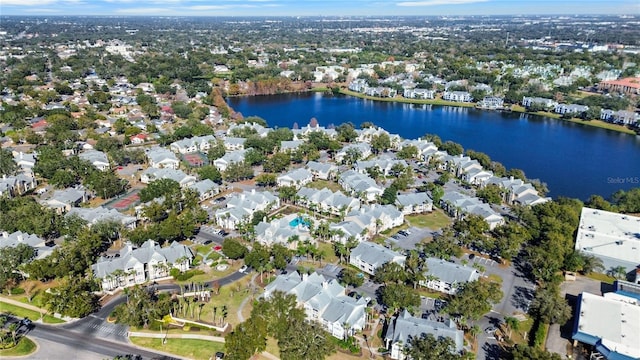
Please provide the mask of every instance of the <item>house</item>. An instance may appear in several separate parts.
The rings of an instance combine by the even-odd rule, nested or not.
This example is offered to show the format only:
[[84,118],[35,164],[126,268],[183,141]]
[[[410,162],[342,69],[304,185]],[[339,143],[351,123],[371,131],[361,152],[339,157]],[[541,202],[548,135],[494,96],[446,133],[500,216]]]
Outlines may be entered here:
[[640,221],[640,217],[583,207],[581,213],[580,220],[576,235],[575,249],[585,254],[594,256],[602,260],[605,269],[621,267],[628,273],[637,268],[640,264]]
[[257,123],[243,123],[239,124],[235,123],[231,123],[227,131],[227,135],[233,136],[237,130],[241,131],[245,131],[251,129],[248,131],[254,131],[259,136],[263,138],[266,137],[271,130],[270,128],[267,128]]
[[79,154],[78,157],[83,160],[88,161],[95,167],[99,170],[104,171],[110,168],[110,164],[106,154],[100,151],[94,150],[88,150],[90,151],[85,151]]
[[573,341],[588,345],[592,350],[591,359],[625,360],[640,359],[640,354],[640,302],[637,296],[632,296],[628,293],[612,292],[606,293],[602,296],[584,292],[578,296],[572,336]]
[[274,244],[280,244],[291,249],[296,249],[299,242],[309,241],[315,244],[315,238],[311,236],[309,228],[310,224],[307,219],[302,218],[297,214],[289,214],[281,218],[275,219],[270,222],[260,221],[255,227],[255,240],[264,245],[270,247]]
[[27,173],[33,173],[32,169],[35,165],[37,156],[33,153],[26,153],[14,151],[12,152],[14,160],[18,167],[20,167],[22,172]]
[[358,209],[355,209],[348,213],[344,220],[346,220],[355,222],[364,227],[367,228],[369,234],[372,235],[377,234],[383,231],[402,225],[404,222],[404,214],[398,210],[394,205],[384,205],[372,204],[362,206]]
[[376,182],[367,175],[359,173],[354,170],[350,170],[340,174],[338,182],[342,187],[346,191],[359,197],[366,201],[372,202],[378,199],[383,194],[384,190],[382,187],[378,186]]
[[360,202],[358,199],[351,197],[345,195],[339,191],[333,192],[326,188],[319,190],[310,188],[302,187],[296,194],[297,199],[296,202],[298,205],[306,207],[314,211],[329,213],[334,215],[343,216],[354,209],[360,209]]
[[198,152],[202,152],[206,153],[210,148],[212,143],[216,143],[216,138],[212,135],[208,135],[204,136],[198,136],[190,138],[181,139],[170,144],[171,151],[182,154],[186,154]]
[[280,144],[279,150],[282,152],[290,152],[298,150],[299,148],[304,142],[300,140],[293,140],[289,141],[281,141]]
[[334,155],[334,160],[338,163],[344,163],[347,157],[351,153],[356,153],[358,157],[354,160],[365,159],[372,155],[371,146],[366,143],[352,143],[354,144],[349,144],[345,146]]
[[636,125],[640,119],[640,115],[634,112],[625,110],[614,111],[609,109],[601,109],[600,119],[605,121],[619,124],[630,125]]
[[224,172],[228,167],[231,164],[245,162],[245,157],[246,151],[244,148],[239,150],[234,150],[226,153],[220,158],[213,160],[213,164],[219,171]]
[[537,104],[545,108],[546,109],[555,108],[555,106],[559,104],[555,101],[551,99],[536,97],[528,97],[524,96],[522,102],[522,106],[526,108],[528,108],[535,104]]
[[267,191],[263,192],[257,192],[253,190],[250,192],[245,192],[231,196],[228,202],[226,208],[216,210],[215,215],[216,223],[219,225],[229,229],[235,229],[240,224],[250,220],[256,211],[267,211],[280,207],[280,199],[275,195]]
[[32,172],[24,172],[16,175],[10,176],[3,175],[0,179],[0,197],[6,196],[11,197],[25,194],[25,193],[34,189],[37,187],[37,181]]
[[265,287],[265,291],[262,296],[268,300],[276,292],[295,295],[297,302],[304,310],[307,320],[319,323],[323,329],[338,339],[342,339],[364,329],[366,322],[366,315],[365,310],[367,303],[365,298],[357,299],[347,296],[345,288],[335,279],[330,280],[315,272],[309,275],[299,273],[295,271],[288,274],[280,275],[272,282]]
[[478,104],[479,107],[487,109],[502,109],[504,106],[504,99],[496,96],[485,96]]
[[425,334],[430,334],[437,338],[447,338],[452,340],[454,347],[450,350],[454,353],[462,353],[464,344],[464,332],[458,329],[452,319],[445,322],[440,322],[414,317],[405,309],[390,320],[385,336],[383,336],[385,348],[389,350],[389,358],[394,359],[402,360],[407,359],[404,350],[411,338],[417,338]]
[[351,240],[358,242],[366,241],[366,236],[368,233],[368,228],[356,222],[350,221],[343,221],[336,223],[332,223],[329,225],[332,232],[331,239],[332,242],[338,242],[344,244]]
[[182,271],[188,270],[194,255],[189,247],[173,241],[168,247],[162,247],[153,240],[148,240],[138,248],[128,244],[118,252],[117,256],[100,257],[92,267],[93,275],[101,281],[102,291],[110,291],[116,289],[145,283],[154,280],[168,277],[171,268],[176,268]]
[[188,186],[192,190],[196,191],[199,197],[199,201],[202,202],[206,200],[211,198],[220,192],[220,186],[209,179],[205,179],[200,181],[199,181]]
[[369,161],[365,160],[356,161],[353,169],[363,174],[368,174],[367,169],[376,167],[382,175],[387,176],[392,175],[392,172],[395,166],[404,168],[408,167],[407,161],[400,159],[400,160],[381,157],[377,157]]
[[621,79],[613,80],[607,80],[599,82],[598,88],[600,91],[615,92],[622,93],[628,95],[636,95],[640,94],[640,77],[629,77]]
[[145,149],[148,162],[150,167],[155,168],[178,169],[179,165],[179,161],[174,153],[164,148],[158,147],[154,147],[146,150]]
[[148,184],[156,180],[163,179],[170,179],[178,182],[180,186],[184,188],[194,184],[197,180],[196,177],[187,174],[180,170],[176,170],[171,168],[155,168],[151,167],[144,170],[141,174],[140,181],[145,184]]
[[244,150],[244,143],[246,142],[246,138],[230,137],[225,137],[223,140],[225,149],[228,151]]
[[477,281],[480,277],[478,270],[468,266],[449,262],[441,259],[433,258],[424,259],[427,270],[425,273],[425,280],[421,280],[419,284],[430,289],[452,295],[456,294],[460,286],[468,282]]
[[433,211],[433,202],[431,198],[424,192],[413,193],[403,194],[397,195],[396,202],[396,206],[404,215],[431,212]]
[[16,247],[21,244],[28,245],[36,250],[35,259],[41,259],[46,257],[52,253],[55,246],[47,246],[46,241],[38,236],[36,235],[25,233],[18,231],[11,233],[4,231],[0,233],[0,248],[11,247]]
[[319,132],[323,133],[333,140],[337,134],[336,129],[328,129],[322,126],[320,126],[315,118],[312,118],[310,122],[305,126],[299,129],[292,129],[294,136],[294,140],[302,140],[307,138],[310,134],[315,132]]
[[304,168],[299,168],[277,177],[277,187],[292,186],[298,189],[303,186],[309,183],[313,180],[313,176],[311,172]]
[[519,204],[529,206],[531,206],[552,200],[548,197],[544,198],[538,195],[538,191],[529,183],[525,183],[523,180],[512,177],[504,177],[500,178],[493,176],[483,181],[482,185],[485,186],[492,184],[497,186],[504,190],[503,200],[508,204]]
[[445,91],[442,96],[443,101],[444,100],[456,102],[470,102],[474,99],[473,98],[469,92],[463,91]]
[[70,209],[65,216],[77,216],[86,221],[88,226],[90,227],[95,224],[107,221],[112,221],[119,222],[125,229],[134,229],[136,226],[137,218],[123,214],[114,209],[110,209],[100,206],[93,208],[87,208],[75,207]]
[[406,259],[406,256],[385,247],[376,243],[364,241],[366,242],[360,242],[356,248],[352,249],[349,260],[349,264],[353,265],[365,273],[372,275],[374,275],[377,268],[389,262],[394,262],[403,266]]
[[90,200],[90,194],[81,188],[68,188],[63,190],[55,190],[53,194],[49,199],[42,201],[43,206],[54,209],[59,214],[64,214],[71,210],[71,208],[76,207]]
[[435,90],[425,89],[404,89],[403,93],[403,97],[411,99],[434,99],[435,97]]
[[324,163],[313,161],[309,161],[305,166],[311,173],[315,179],[329,180],[329,179],[333,178],[334,174],[337,172],[338,168],[334,165],[330,163]]
[[144,144],[148,137],[146,134],[145,134],[139,133],[141,134],[137,134],[130,137],[131,144],[135,145],[139,145]]
[[554,108],[554,112],[560,114],[564,115],[565,114],[570,114],[579,115],[587,111],[589,108],[588,106],[572,104],[557,104]]
[[489,205],[484,203],[479,199],[475,197],[471,197],[455,191],[453,191],[444,193],[440,201],[442,209],[451,216],[457,219],[463,219],[468,214],[472,214],[477,215],[484,219],[488,224],[491,230],[500,225],[504,224],[504,218],[493,210]]

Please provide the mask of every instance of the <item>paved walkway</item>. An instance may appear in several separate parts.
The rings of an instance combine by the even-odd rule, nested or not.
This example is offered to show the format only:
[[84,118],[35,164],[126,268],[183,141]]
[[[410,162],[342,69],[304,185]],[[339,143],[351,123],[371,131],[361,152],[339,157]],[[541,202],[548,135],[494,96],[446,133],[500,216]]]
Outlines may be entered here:
[[[251,295],[246,297],[241,303],[237,311],[237,315],[239,322],[244,322],[245,320],[244,315],[243,317],[242,311],[249,300],[253,298],[252,293]],[[258,275],[259,274],[254,274],[251,279],[250,284],[254,286],[255,286],[255,280]]]
[[42,314],[46,314],[48,312],[47,311],[36,306],[26,303],[21,302],[16,300],[4,297],[0,297],[0,302],[4,302],[13,305],[24,308],[30,310],[38,312]]
[[159,333],[137,332],[128,332],[128,336],[131,337],[159,338],[170,338],[191,339],[206,340],[223,343],[226,341],[223,337],[195,334],[163,334]]

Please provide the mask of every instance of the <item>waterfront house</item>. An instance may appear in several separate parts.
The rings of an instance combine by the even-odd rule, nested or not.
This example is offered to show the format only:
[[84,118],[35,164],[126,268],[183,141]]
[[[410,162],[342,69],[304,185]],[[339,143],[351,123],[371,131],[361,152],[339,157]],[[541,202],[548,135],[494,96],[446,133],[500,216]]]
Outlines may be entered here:
[[536,104],[540,105],[546,109],[556,108],[555,107],[558,103],[555,101],[551,99],[536,97],[528,97],[524,96],[522,101],[522,105],[523,107],[528,108],[534,104]]
[[578,116],[579,115],[587,111],[589,108],[588,106],[572,104],[557,104],[554,108],[554,112],[562,115],[566,114],[570,114]]
[[504,105],[504,99],[496,96],[486,96],[477,104],[481,107],[487,109],[502,109]]
[[483,203],[480,199],[473,197],[454,191],[445,192],[440,201],[442,209],[452,217],[461,220],[468,214],[474,214],[479,216],[487,222],[491,230],[500,225],[504,224],[504,218],[493,210],[488,204]]
[[469,92],[463,91],[445,91],[442,96],[443,101],[444,100],[456,102],[470,102],[474,99],[473,98]]
[[435,97],[435,90],[425,89],[405,89],[403,93],[403,97],[411,99],[434,99]]

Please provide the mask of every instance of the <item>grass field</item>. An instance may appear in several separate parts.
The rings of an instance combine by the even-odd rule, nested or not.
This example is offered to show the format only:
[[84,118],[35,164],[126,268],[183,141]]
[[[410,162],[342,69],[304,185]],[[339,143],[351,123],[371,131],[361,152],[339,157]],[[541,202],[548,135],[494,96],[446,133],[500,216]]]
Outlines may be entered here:
[[341,189],[340,185],[335,182],[326,180],[320,180],[318,179],[306,185],[306,187],[321,190],[324,188],[326,188],[334,192],[341,190]]
[[19,341],[17,346],[9,349],[0,350],[0,358],[12,356],[23,356],[28,355],[32,353],[37,350],[37,345],[31,340],[26,337],[22,337]]
[[338,257],[336,256],[331,243],[323,242],[318,242],[318,246],[319,250],[324,252],[325,257],[324,258],[323,263],[337,263],[338,261]]
[[130,337],[131,342],[139,346],[153,349],[174,354],[183,357],[196,360],[207,360],[214,356],[217,351],[224,351],[224,344],[221,343],[203,340],[185,339],[167,339],[166,343],[163,345],[161,339],[134,337]]
[[615,278],[605,274],[599,273],[594,273],[596,272],[586,275],[586,277],[587,277],[594,280],[600,281],[604,283],[613,284],[616,279]]
[[405,218],[411,226],[420,227],[427,227],[432,230],[437,230],[447,226],[451,223],[450,219],[442,210],[438,209],[434,209],[432,213],[427,214],[407,215]]
[[[34,321],[40,319],[40,314],[38,312],[2,302],[0,302],[0,312],[13,314],[15,316],[21,318],[28,318]],[[49,315],[45,315],[43,319],[44,323],[55,324],[63,323],[66,321],[54,317]]]

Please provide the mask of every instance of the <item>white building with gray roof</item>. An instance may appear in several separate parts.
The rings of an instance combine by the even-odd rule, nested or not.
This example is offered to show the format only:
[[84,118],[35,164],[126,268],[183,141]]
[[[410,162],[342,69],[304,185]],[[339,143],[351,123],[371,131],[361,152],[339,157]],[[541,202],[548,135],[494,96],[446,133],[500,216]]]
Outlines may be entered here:
[[108,221],[113,221],[118,222],[128,229],[134,229],[136,226],[136,217],[126,215],[121,213],[114,209],[110,209],[100,206],[93,208],[83,208],[75,207],[70,209],[65,216],[77,216],[86,221],[88,226],[91,226],[98,223]]
[[409,193],[397,195],[396,202],[396,206],[404,215],[428,212],[433,212],[433,200],[424,192],[418,192],[416,193]]
[[102,281],[101,286],[104,291],[110,291],[120,287],[127,287],[153,280],[167,277],[171,268],[176,268],[183,272],[189,268],[194,255],[189,247],[173,241],[168,247],[162,247],[153,240],[148,240],[138,248],[128,244],[118,252],[118,256],[100,257],[92,267],[93,275]]
[[454,345],[452,352],[457,353],[461,353],[464,345],[464,334],[462,330],[458,330],[455,324],[452,320],[445,322],[438,322],[420,318],[414,317],[405,309],[391,320],[384,336],[384,341],[385,347],[390,351],[389,355],[391,359],[403,360],[407,358],[404,352],[406,346],[408,346],[410,338],[418,338],[425,334],[430,334],[437,338],[448,338],[452,340]]
[[289,152],[298,150],[298,148],[305,142],[298,140],[293,140],[289,141],[281,141],[280,144],[279,150],[282,152]]
[[335,279],[330,280],[315,272],[309,275],[305,274],[301,275],[296,271],[287,274],[277,276],[275,280],[265,287],[264,297],[268,299],[277,291],[295,295],[298,303],[304,309],[307,319],[319,323],[325,330],[338,339],[343,339],[347,333],[351,335],[358,331],[363,330],[366,324],[366,316],[365,309],[367,304],[364,298],[357,299],[347,296],[345,288]]
[[340,174],[338,183],[342,186],[345,191],[351,194],[369,202],[377,200],[383,193],[384,189],[376,183],[374,179],[366,175],[353,170],[350,170]]
[[205,179],[189,185],[189,188],[197,192],[199,197],[199,201],[201,202],[211,198],[220,192],[220,186],[211,180],[209,179]]
[[78,156],[81,160],[89,161],[93,166],[102,171],[104,171],[110,168],[110,164],[106,154],[100,151],[94,150],[91,150],[80,153]]
[[174,153],[165,148],[158,147],[154,147],[146,150],[146,154],[149,165],[154,168],[161,168],[178,169],[179,165],[179,161]]
[[366,273],[371,275],[375,275],[375,270],[386,263],[393,262],[403,265],[406,259],[406,256],[373,242],[360,242],[356,248],[352,249],[350,256],[349,263]]
[[328,180],[332,178],[338,170],[336,166],[330,163],[324,163],[313,161],[309,161],[305,166],[312,174],[315,180],[316,179]]
[[404,214],[392,205],[386,205],[373,204],[362,206],[358,209],[353,210],[346,215],[345,220],[355,222],[367,229],[370,236],[392,228],[402,225],[404,221]]
[[592,346],[593,351],[592,359],[626,360],[635,360],[640,359],[640,303],[637,298],[613,292],[606,293],[602,296],[584,292],[578,296],[572,340]]
[[211,147],[211,143],[216,143],[216,138],[212,135],[206,135],[204,136],[198,136],[179,140],[170,144],[170,149],[174,152],[182,154],[186,154],[198,152],[207,152]]
[[228,200],[226,208],[216,210],[215,215],[216,223],[221,226],[230,229],[235,229],[240,224],[251,220],[253,215],[257,211],[263,211],[267,212],[280,206],[280,199],[275,195],[268,191],[262,192],[257,192],[253,190],[250,192],[246,192],[232,195]]
[[504,218],[493,210],[488,204],[483,203],[480,199],[463,194],[456,191],[451,191],[444,194],[440,201],[442,209],[446,211],[451,216],[457,219],[463,219],[468,214],[473,214],[482,217],[488,224],[491,230],[500,225],[504,224]]
[[148,184],[154,181],[162,179],[170,179],[178,182],[181,187],[187,187],[192,185],[198,180],[194,176],[186,174],[182,170],[178,170],[170,168],[155,168],[151,167],[144,170],[141,174],[140,181],[145,184]]
[[35,259],[41,259],[50,255],[55,247],[56,246],[47,246],[45,240],[36,235],[32,234],[24,233],[20,231],[16,231],[11,234],[3,230],[0,234],[0,248],[9,247],[16,247],[21,244],[27,245],[33,248],[36,252]]
[[277,177],[277,187],[290,186],[294,187],[298,189],[305,185],[309,183],[313,180],[313,176],[311,172],[305,168],[300,168],[289,171],[288,173],[281,175]]
[[580,220],[576,235],[575,250],[601,259],[606,270],[621,266],[628,272],[634,271],[640,264],[640,217],[583,207],[581,213]]
[[433,258],[426,258],[425,263],[427,269],[425,273],[425,280],[421,280],[419,284],[430,289],[452,295],[455,295],[461,285],[469,282],[476,281],[480,278],[480,273],[475,269],[471,267],[449,262],[441,259]]
[[227,152],[220,158],[213,160],[213,164],[220,172],[226,171],[227,167],[231,164],[236,163],[240,163],[245,161],[245,157],[246,151],[245,149],[238,149],[240,150],[235,150]]

